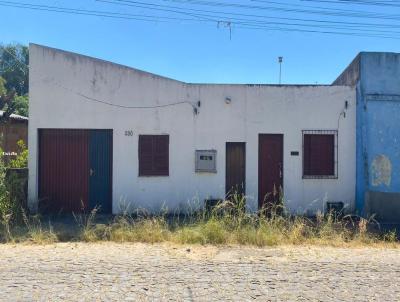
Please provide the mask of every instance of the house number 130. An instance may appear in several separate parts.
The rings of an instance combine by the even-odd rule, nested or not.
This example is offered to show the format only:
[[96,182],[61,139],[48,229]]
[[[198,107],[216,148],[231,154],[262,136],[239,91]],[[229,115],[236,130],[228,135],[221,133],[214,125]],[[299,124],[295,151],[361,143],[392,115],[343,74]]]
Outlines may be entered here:
[[132,130],[129,130],[125,131],[125,136],[133,136],[133,131]]

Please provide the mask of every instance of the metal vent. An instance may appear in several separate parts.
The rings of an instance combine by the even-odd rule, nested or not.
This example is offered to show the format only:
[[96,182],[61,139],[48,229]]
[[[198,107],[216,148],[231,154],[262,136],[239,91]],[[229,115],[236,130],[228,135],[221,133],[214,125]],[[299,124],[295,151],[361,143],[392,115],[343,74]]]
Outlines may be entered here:
[[327,202],[327,213],[331,213],[335,215],[342,215],[343,213],[344,207],[344,203],[340,201],[341,202]]

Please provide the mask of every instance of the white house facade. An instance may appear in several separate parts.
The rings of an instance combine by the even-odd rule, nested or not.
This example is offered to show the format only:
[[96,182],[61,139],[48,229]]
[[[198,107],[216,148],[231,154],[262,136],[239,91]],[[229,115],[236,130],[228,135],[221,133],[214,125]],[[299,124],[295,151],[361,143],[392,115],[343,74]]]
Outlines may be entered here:
[[165,208],[172,213],[203,205],[206,199],[223,199],[233,186],[246,195],[248,209],[255,212],[262,204],[272,187],[282,187],[286,207],[293,214],[311,214],[326,210],[328,202],[342,202],[349,211],[353,209],[355,200],[356,96],[354,87],[322,85],[259,85],[189,84],[93,58],[47,47],[30,44],[29,175],[28,203],[31,209],[36,210],[42,205],[56,211],[90,208],[97,204],[114,213],[142,208],[155,211]]

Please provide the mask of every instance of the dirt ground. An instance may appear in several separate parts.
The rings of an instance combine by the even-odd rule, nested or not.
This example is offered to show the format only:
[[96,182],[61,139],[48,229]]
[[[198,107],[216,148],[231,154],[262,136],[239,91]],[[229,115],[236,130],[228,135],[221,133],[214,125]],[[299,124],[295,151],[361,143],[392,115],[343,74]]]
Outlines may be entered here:
[[24,245],[0,245],[0,301],[202,301],[224,300],[241,301],[400,301],[400,249],[368,248],[289,247],[264,248],[238,247],[188,246],[175,246],[168,244],[149,245],[145,244],[126,244],[104,243],[99,244],[71,243],[60,243],[44,246]]

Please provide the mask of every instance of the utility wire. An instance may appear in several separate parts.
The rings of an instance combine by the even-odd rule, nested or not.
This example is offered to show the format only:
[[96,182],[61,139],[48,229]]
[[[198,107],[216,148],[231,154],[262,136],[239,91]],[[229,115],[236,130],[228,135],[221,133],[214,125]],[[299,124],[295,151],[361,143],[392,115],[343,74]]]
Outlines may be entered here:
[[[233,19],[229,15],[234,15],[249,16],[265,18],[267,17],[262,15],[255,16],[257,15],[239,14],[230,12],[226,13],[226,12],[206,10],[201,9],[185,8],[174,6],[156,4],[152,4],[146,3],[140,1],[120,0],[95,0],[101,2],[113,3],[133,7],[140,8],[144,8],[149,10],[164,11],[185,14],[189,11],[194,12],[214,14],[220,14],[227,15],[225,18]],[[390,17],[397,21],[400,17],[400,15],[391,15]],[[210,5],[214,6],[218,4],[218,2],[214,2],[206,5]],[[207,15],[216,18],[223,18],[223,17],[212,15]],[[364,24],[370,26],[380,25],[378,24],[371,24]],[[382,19],[382,15],[377,15],[376,18]],[[224,4],[224,6],[231,6],[234,4]],[[164,0],[169,1],[175,2],[177,0]],[[353,23],[353,25],[358,25],[361,23]]]
[[[49,11],[63,13],[104,17],[122,19],[128,19],[140,21],[160,21],[173,20],[202,22],[218,24],[223,23],[229,24],[229,27],[233,26],[237,28],[270,30],[279,31],[309,32],[327,34],[358,36],[397,39],[399,32],[391,30],[387,30],[363,28],[369,26],[391,26],[388,24],[362,24],[358,23],[337,25],[326,25],[320,24],[318,25],[286,22],[273,22],[264,20],[232,17],[233,13],[220,12],[186,8],[149,3],[137,1],[116,1],[96,0],[99,2],[104,2],[116,4],[132,6],[133,7],[191,16],[192,18],[184,18],[164,16],[146,15],[132,15],[132,14],[68,8],[55,6],[50,6],[36,5],[24,2],[0,1],[0,6],[10,6],[20,8]],[[258,18],[271,18],[269,17],[257,15]],[[308,27],[311,29],[299,29],[298,27]],[[199,1],[202,3],[206,2],[209,6],[209,1]],[[391,27],[396,28],[395,23]],[[320,31],[319,28],[326,28]],[[219,15],[214,14],[223,14],[223,16]],[[207,14],[202,12],[209,12]]]
[[302,0],[300,1],[315,2],[321,3],[336,4],[342,4],[346,5],[351,4],[367,6],[371,6],[390,7],[400,7],[400,3],[397,1],[392,1],[394,2],[388,1],[362,1],[342,0]]
[[[214,1],[188,0],[167,0],[165,1],[192,4],[211,7],[228,8],[245,9],[249,10],[266,11],[275,11],[297,13],[319,15],[347,17],[366,18],[383,19],[398,20],[400,15],[396,14],[385,14],[373,12],[359,11],[354,10],[343,12],[333,11],[326,9],[300,9],[295,5],[291,7],[286,8],[269,5],[253,5],[233,3],[229,3]],[[117,0],[115,1],[142,4],[147,4],[139,1],[128,0]],[[160,6],[159,4],[154,6]],[[152,6],[155,4],[151,4]]]
[[[131,19],[143,21],[160,21],[161,18],[165,19],[187,21],[198,21],[202,19],[204,21],[219,22],[223,21],[218,19],[214,16],[207,15],[191,14],[191,15],[197,18],[196,19],[182,18],[162,16],[146,15],[136,15],[120,13],[100,11],[74,9],[62,7],[35,5],[27,3],[19,3],[7,1],[0,1],[3,5],[8,6],[15,6],[21,8],[28,8],[32,9],[53,11],[58,12],[80,14],[97,16],[104,17],[114,18]],[[269,22],[269,24],[276,25],[282,25],[305,26],[310,26],[312,25],[295,24],[285,23],[273,23]],[[253,20],[243,19],[239,20],[236,18],[237,21],[260,23],[260,20]],[[179,11],[172,10],[172,12],[180,13],[186,15],[190,14],[186,11]],[[361,25],[369,26],[374,25],[379,26],[382,24],[363,24]],[[102,2],[107,2],[112,3],[112,1],[99,1]],[[354,23],[354,28],[358,24]],[[262,15],[257,17],[263,17]],[[152,19],[146,19],[148,18],[154,18]],[[342,27],[337,29],[343,29]],[[371,32],[373,30],[367,30]],[[337,23],[342,23],[340,22],[334,22]]]
[[5,47],[1,45],[0,44],[0,49],[2,49],[14,58],[16,62],[20,64],[20,68],[22,72],[26,75],[28,70],[29,70],[29,66],[18,58],[15,54],[10,51]]
[[[182,101],[171,103],[158,105],[148,106],[132,106],[115,104],[111,102],[97,99],[86,95],[80,92],[75,91],[72,89],[65,86],[58,82],[53,79],[50,79],[51,83],[59,87],[83,98],[86,100],[99,103],[110,106],[127,109],[153,109],[169,107],[178,105],[183,104],[187,104],[191,105],[194,110],[196,107],[194,104],[188,101]],[[5,48],[5,47],[0,45],[1,50],[2,49],[14,57],[17,62],[29,69],[31,69],[29,65],[28,65],[22,61],[12,53]],[[46,80],[49,78],[45,76],[42,76],[41,79]],[[40,73],[36,71],[32,72]]]
[[[322,23],[317,26],[325,26],[324,23],[329,24],[348,26],[349,28],[358,27],[386,27],[391,28],[395,27],[400,27],[400,24],[390,24],[368,23],[341,21],[320,20],[314,19],[290,18],[270,16],[250,14],[227,12],[214,11],[198,9],[193,9],[189,8],[185,9],[173,6],[174,10],[156,7],[154,8],[150,8],[146,6],[140,5],[134,5],[123,3],[117,0],[97,0],[95,1],[115,4],[119,4],[125,6],[129,6],[139,8],[144,8],[148,9],[165,11],[183,14],[187,14],[187,10],[203,13],[199,16],[205,16],[212,17],[216,20],[234,20],[250,22],[258,23],[271,24],[272,22],[266,20],[270,19],[285,20],[305,22],[309,22]],[[238,18],[235,16],[247,17],[260,18],[264,20],[254,19],[248,19]],[[286,25],[297,25],[299,24],[287,23]],[[213,14],[223,14],[218,16],[212,15]],[[209,15],[205,15],[204,13],[209,13]],[[311,25],[315,26],[315,24],[309,24]],[[168,6],[161,6],[164,7],[170,7]]]
[[140,14],[133,14],[113,12],[106,11],[88,10],[55,6],[44,5],[40,5],[23,2],[0,1],[0,6],[20,8],[35,10],[54,12],[71,14],[93,16],[110,18],[132,20],[145,21],[149,21],[153,22],[164,21],[161,19],[180,21],[201,21],[201,18],[181,18],[165,16],[161,16]]
[[[232,23],[234,24],[236,28],[247,28],[249,29],[254,28],[268,30],[286,31],[309,32],[331,34],[345,35],[358,36],[377,37],[382,38],[391,38],[396,39],[395,35],[390,37],[390,34],[398,34],[399,32],[390,31],[382,32],[389,34],[389,35],[380,35],[379,29],[374,31],[362,29],[357,29],[351,28],[356,31],[356,32],[348,31],[346,32],[336,31],[318,30],[317,26],[315,30],[304,30],[296,28],[282,27],[272,27],[267,25],[302,26],[298,24],[283,23],[271,22],[265,22],[250,20],[234,18],[228,18],[222,19],[221,17],[217,17],[213,16],[217,19],[220,18],[219,20]],[[139,8],[145,8],[150,10],[165,11],[169,11],[178,12],[184,14],[187,12],[176,10],[181,8],[173,7],[172,6],[173,10],[164,8],[165,7],[172,7],[170,6],[162,6],[154,4],[149,5],[142,2],[137,1],[119,0],[96,0],[99,2],[104,2],[117,4]],[[332,29],[344,29],[337,27],[329,27]],[[195,11],[202,11],[197,9],[188,9]],[[361,31],[365,31],[368,33],[365,34]],[[212,15],[206,15],[212,18]],[[357,32],[358,31],[362,33]]]

